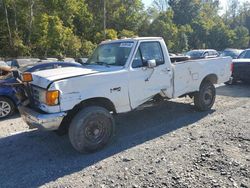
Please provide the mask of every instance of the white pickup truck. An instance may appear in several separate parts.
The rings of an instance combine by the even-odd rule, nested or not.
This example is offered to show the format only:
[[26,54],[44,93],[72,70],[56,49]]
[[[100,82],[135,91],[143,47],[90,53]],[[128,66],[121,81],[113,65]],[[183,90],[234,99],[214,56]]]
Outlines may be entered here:
[[31,128],[35,127],[47,130],[68,131],[70,141],[75,149],[80,152],[92,152],[98,150],[108,143],[113,134],[115,123],[113,117],[115,114],[128,112],[139,108],[148,103],[152,103],[178,97],[187,96],[194,98],[194,104],[196,109],[202,111],[209,110],[213,105],[215,100],[216,92],[214,84],[224,83],[230,79],[231,73],[230,69],[232,60],[229,57],[221,58],[190,60],[179,62],[171,62],[167,48],[162,38],[149,37],[147,38],[138,38],[107,41],[100,44],[83,67],[71,67],[46,70],[30,74],[26,72],[23,76],[23,81],[26,86],[26,93],[28,93],[28,100],[18,107],[24,120]]

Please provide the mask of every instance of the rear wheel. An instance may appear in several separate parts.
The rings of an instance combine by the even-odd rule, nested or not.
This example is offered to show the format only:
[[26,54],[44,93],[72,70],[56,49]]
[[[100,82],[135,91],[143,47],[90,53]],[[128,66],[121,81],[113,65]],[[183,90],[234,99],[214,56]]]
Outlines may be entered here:
[[5,97],[0,97],[0,119],[6,118],[10,116],[14,113],[15,109],[15,106],[11,100]]
[[104,108],[96,106],[89,106],[91,107],[86,107],[84,108],[80,111],[78,113],[73,119],[70,125],[69,130],[69,138],[72,145],[75,149],[81,153],[92,152],[96,151],[102,148],[108,143],[111,138],[113,134],[114,126],[114,120],[112,116],[109,111],[108,111]]
[[236,84],[237,81],[236,80],[232,78],[233,79],[224,83],[226,85],[232,85]]
[[200,111],[206,111],[211,109],[215,101],[216,95],[216,90],[213,84],[209,81],[205,81],[201,84],[199,92],[195,93],[194,96],[194,100],[195,108]]

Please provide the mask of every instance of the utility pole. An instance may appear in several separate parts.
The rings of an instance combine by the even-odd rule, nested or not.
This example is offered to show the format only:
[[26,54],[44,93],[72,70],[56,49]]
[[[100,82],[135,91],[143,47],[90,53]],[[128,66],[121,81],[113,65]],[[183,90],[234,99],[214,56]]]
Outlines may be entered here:
[[103,23],[104,35],[104,39],[106,39],[106,0],[103,0],[103,6],[104,4],[103,11],[104,14],[103,15]]

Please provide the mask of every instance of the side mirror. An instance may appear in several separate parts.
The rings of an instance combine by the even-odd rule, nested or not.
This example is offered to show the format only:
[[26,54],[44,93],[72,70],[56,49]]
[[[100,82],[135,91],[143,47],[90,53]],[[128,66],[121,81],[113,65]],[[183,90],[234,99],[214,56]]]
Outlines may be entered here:
[[147,62],[147,66],[148,68],[152,68],[156,67],[156,60],[148,60]]

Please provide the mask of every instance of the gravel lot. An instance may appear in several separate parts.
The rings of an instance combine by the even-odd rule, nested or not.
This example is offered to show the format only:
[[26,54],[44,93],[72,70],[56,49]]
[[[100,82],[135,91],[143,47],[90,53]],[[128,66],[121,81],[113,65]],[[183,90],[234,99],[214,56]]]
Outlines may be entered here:
[[112,142],[103,150],[97,153],[86,155],[79,154],[72,149],[67,136],[60,137],[52,132],[41,132],[34,130],[29,130],[17,113],[12,119],[0,121],[0,187],[90,187],[200,187],[250,187],[250,86],[240,84],[232,86],[221,86],[217,88],[217,99],[214,108],[208,112],[195,112],[190,99],[181,99],[167,102],[158,106],[122,115],[116,118],[117,124],[116,136]]

